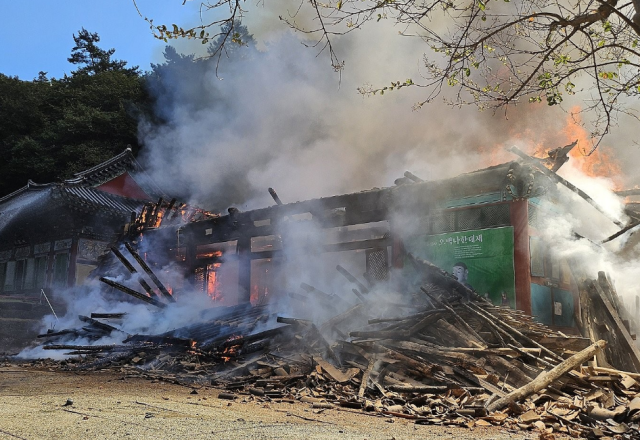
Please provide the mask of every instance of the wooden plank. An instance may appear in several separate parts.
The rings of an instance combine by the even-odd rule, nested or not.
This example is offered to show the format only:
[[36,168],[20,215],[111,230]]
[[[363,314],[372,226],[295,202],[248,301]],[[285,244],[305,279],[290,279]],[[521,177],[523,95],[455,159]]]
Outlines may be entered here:
[[361,371],[357,368],[350,368],[344,373],[318,356],[313,356],[313,361],[319,365],[325,373],[331,377],[335,381],[339,383],[344,383],[348,381]]
[[[618,342],[619,346],[623,347],[624,351],[628,353],[630,363],[629,367],[633,366],[635,368],[633,372],[640,373],[640,350],[636,347],[634,342],[613,305],[597,281],[592,281],[590,284],[596,291],[605,307],[604,308],[609,318],[614,326],[614,330],[618,336]],[[610,361],[614,361],[612,358]]]
[[565,350],[580,351],[587,347],[592,343],[590,339],[581,337],[574,336],[565,337],[543,336],[538,342],[543,345],[552,350],[556,351]]
[[[366,370],[364,371],[363,376],[360,387],[358,393],[358,397],[362,398],[364,395],[371,372],[374,366],[376,361],[375,356],[372,356],[369,360],[369,362]],[[378,378],[381,380],[383,379]]]

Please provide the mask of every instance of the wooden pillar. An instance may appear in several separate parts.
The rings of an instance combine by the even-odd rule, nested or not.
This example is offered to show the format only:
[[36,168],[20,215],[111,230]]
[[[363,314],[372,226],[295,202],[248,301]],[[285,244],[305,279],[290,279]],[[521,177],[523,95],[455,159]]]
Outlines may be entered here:
[[78,245],[79,239],[77,235],[73,235],[71,247],[69,250],[69,263],[68,270],[67,287],[71,287],[75,286],[76,268],[76,263],[78,252]]
[[391,267],[397,269],[402,269],[404,266],[404,257],[406,252],[404,246],[402,239],[396,234],[392,234],[391,257]]
[[530,262],[529,239],[528,210],[528,201],[526,200],[515,200],[510,203],[510,216],[511,224],[514,229],[514,261],[516,305],[516,309],[521,310],[528,314],[532,313],[531,298],[531,275]]
[[54,271],[55,249],[54,251],[55,241],[50,241],[50,247],[49,251],[47,255],[46,266],[45,278],[44,287],[49,289],[53,287]]
[[251,237],[248,236],[244,236],[238,239],[239,278],[238,279],[238,303],[246,303],[250,302],[251,296]]

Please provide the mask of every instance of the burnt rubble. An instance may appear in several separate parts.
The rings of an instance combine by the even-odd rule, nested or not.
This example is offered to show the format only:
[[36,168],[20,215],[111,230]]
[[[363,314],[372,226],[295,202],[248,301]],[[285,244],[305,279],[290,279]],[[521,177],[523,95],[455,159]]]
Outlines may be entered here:
[[[214,386],[224,389],[219,398],[262,401],[301,402],[319,410],[354,411],[413,420],[418,424],[455,425],[470,427],[496,425],[511,429],[533,429],[550,439],[555,432],[580,437],[638,438],[640,414],[640,355],[624,322],[616,292],[604,273],[582,285],[581,294],[589,297],[580,325],[589,338],[563,334],[539,323],[521,311],[492,304],[431,263],[407,254],[407,258],[422,279],[418,302],[386,304],[378,296],[374,302],[368,288],[342,267],[337,271],[354,285],[355,305],[338,302],[309,284],[301,287],[333,316],[320,324],[302,317],[280,315],[272,304],[253,306],[249,304],[211,309],[207,320],[159,334],[129,335],[120,330],[117,323],[127,310],[79,317],[84,326],[40,335],[44,348],[82,357],[61,367],[87,371],[112,368],[156,380],[163,380],[195,386]],[[80,336],[97,341],[108,334],[122,341],[114,345],[76,345],[71,342]],[[289,301],[304,301],[307,296],[291,293]],[[164,307],[172,307],[164,297],[153,298]]]

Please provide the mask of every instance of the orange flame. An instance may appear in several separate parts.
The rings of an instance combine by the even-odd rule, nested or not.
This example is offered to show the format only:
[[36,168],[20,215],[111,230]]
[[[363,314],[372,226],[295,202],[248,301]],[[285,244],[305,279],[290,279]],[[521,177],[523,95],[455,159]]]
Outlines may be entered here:
[[222,301],[222,291],[217,275],[216,270],[221,267],[221,263],[215,263],[207,265],[207,293],[210,298],[214,301]]
[[231,361],[233,357],[237,356],[239,350],[242,344],[242,336],[237,335],[233,335],[227,339],[227,342],[237,341],[237,344],[230,344],[229,346],[225,347],[221,355],[222,360],[226,363],[226,362]]
[[568,144],[578,139],[578,145],[568,154],[580,170],[588,176],[597,177],[605,177],[611,179],[618,190],[622,187],[621,176],[621,169],[620,165],[614,156],[610,147],[601,145],[594,151],[590,154],[592,142],[589,135],[582,125],[579,112],[581,110],[579,106],[575,106],[570,110],[563,133],[566,137]]

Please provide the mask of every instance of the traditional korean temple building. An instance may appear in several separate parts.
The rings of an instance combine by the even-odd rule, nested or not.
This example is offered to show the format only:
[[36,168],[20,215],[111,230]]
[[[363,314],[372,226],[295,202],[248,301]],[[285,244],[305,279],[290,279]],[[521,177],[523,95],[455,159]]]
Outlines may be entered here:
[[302,282],[350,301],[355,300],[348,282],[335,270],[338,264],[370,286],[397,274],[399,278],[408,278],[411,268],[407,261],[407,252],[430,261],[450,273],[459,273],[463,282],[496,304],[524,311],[543,323],[575,332],[575,318],[579,312],[579,296],[571,261],[563,258],[557,243],[550,242],[543,230],[549,226],[545,220],[571,214],[585,216],[585,229],[572,232],[597,242],[619,230],[620,226],[562,182],[553,169],[546,169],[542,162],[528,157],[522,161],[514,161],[439,181],[423,181],[410,174],[396,182],[396,186],[273,206],[246,212],[231,209],[228,215],[184,225],[146,231],[142,249],[158,268],[168,264],[167,257],[173,258],[183,269],[186,284],[174,286],[174,291],[194,289],[207,294],[221,306],[250,302],[256,304],[298,294],[313,294]]
[[37,296],[41,289],[72,287],[83,282],[108,244],[131,218],[146,203],[157,197],[160,191],[147,176],[136,161],[129,148],[107,161],[85,171],[75,174],[73,178],[59,183],[38,184],[30,181],[22,188],[0,199],[0,294],[15,296]]

